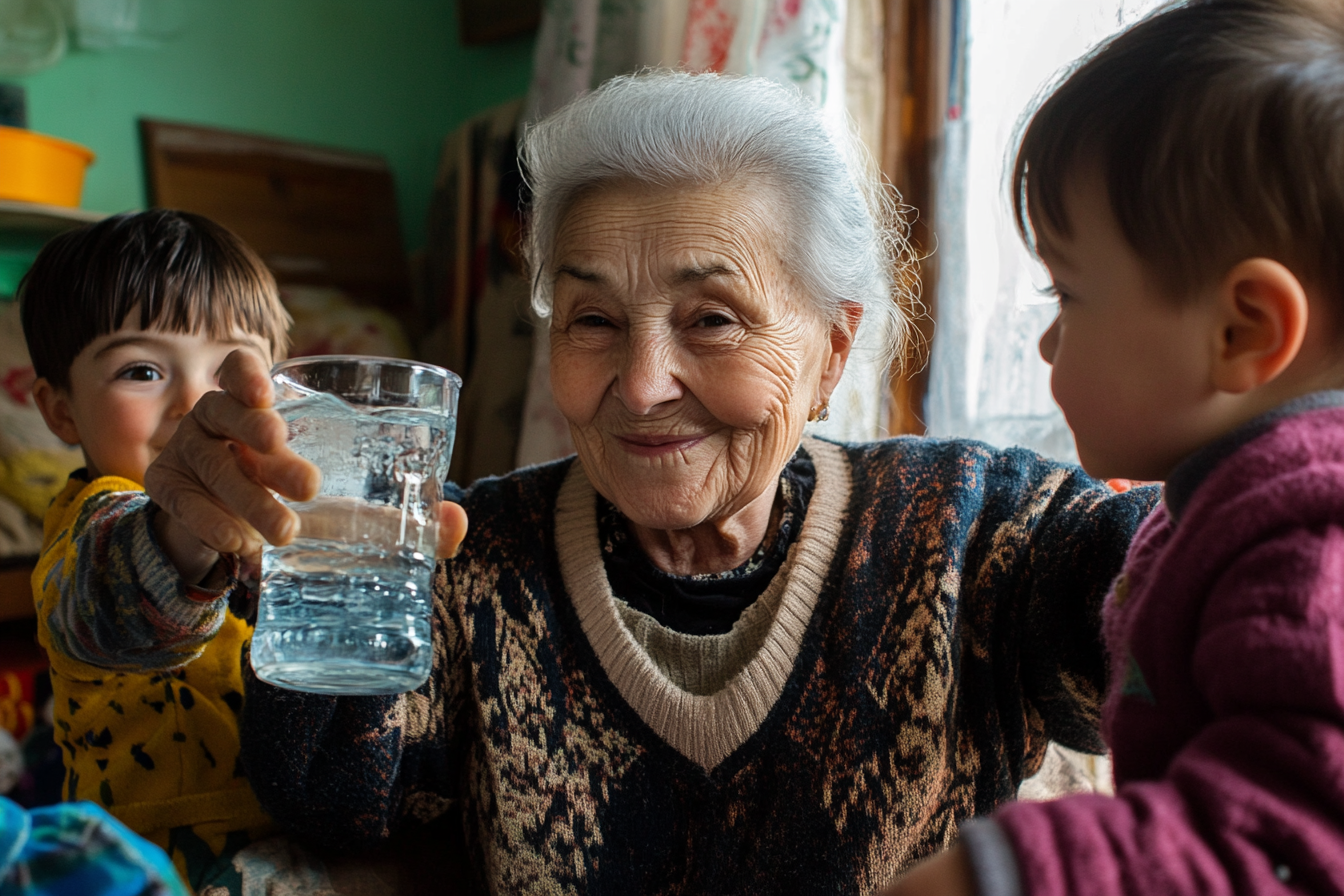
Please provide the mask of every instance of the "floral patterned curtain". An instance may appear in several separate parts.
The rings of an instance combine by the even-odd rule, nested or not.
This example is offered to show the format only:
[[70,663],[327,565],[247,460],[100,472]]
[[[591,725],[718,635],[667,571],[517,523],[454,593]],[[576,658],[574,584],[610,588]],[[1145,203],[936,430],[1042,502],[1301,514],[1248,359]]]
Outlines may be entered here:
[[[655,66],[761,75],[793,84],[818,103],[837,127],[852,119],[866,141],[881,131],[881,0],[547,0],[535,50],[534,74],[524,117],[538,118],[613,76]],[[879,362],[882,335],[869,326],[833,399],[831,421],[815,425],[819,432],[841,438],[866,439],[879,435],[886,373]],[[567,425],[551,401],[549,382],[549,340],[545,327],[538,327],[517,460],[519,467],[572,453]]]

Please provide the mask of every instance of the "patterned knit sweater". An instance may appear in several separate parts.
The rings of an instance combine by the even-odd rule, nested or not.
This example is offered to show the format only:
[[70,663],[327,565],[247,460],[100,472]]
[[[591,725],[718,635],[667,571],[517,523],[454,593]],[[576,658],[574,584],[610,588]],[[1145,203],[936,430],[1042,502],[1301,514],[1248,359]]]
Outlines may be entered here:
[[776,578],[727,635],[688,636],[663,628],[610,594],[598,544],[595,493],[579,465],[568,460],[484,481],[457,495],[473,522],[460,554],[436,572],[435,671],[420,690],[397,698],[329,698],[283,691],[248,678],[243,727],[244,759],[259,797],[277,820],[312,842],[330,847],[369,842],[449,813],[460,817],[479,888],[499,893],[869,893],[914,861],[950,843],[963,819],[992,810],[1038,767],[1049,739],[1098,750],[1098,711],[1106,674],[1099,636],[1100,604],[1133,532],[1156,498],[1150,489],[1115,495],[1074,468],[969,442],[899,439],[850,447],[808,440],[818,479],[801,530]]

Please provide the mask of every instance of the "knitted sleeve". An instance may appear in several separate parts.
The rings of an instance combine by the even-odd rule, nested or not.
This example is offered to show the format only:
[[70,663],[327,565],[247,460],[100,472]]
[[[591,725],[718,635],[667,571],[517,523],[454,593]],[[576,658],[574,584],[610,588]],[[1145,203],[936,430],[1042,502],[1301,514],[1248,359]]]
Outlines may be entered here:
[[944,506],[934,519],[949,553],[961,545],[962,555],[946,561],[957,571],[955,598],[960,686],[956,722],[977,753],[997,759],[979,764],[985,776],[977,781],[975,814],[984,814],[1015,795],[1020,782],[1038,770],[1051,740],[1086,752],[1104,751],[1100,731],[1100,709],[1108,677],[1100,621],[1104,598],[1119,571],[1133,533],[1157,501],[1157,489],[1145,488],[1118,494],[1074,466],[1059,464],[1019,448],[999,452],[977,443],[951,443],[938,447],[949,458],[929,460],[926,490]]
[[[258,680],[246,655],[243,664],[246,695],[241,723],[242,760],[255,794],[272,817],[296,837],[324,849],[361,848],[383,840],[399,827],[431,822],[452,806],[460,773],[464,725],[454,708],[464,705],[463,639],[445,629],[445,609],[441,600],[436,608],[433,634],[436,659],[430,678],[414,692],[388,697],[329,697],[281,689]],[[436,592],[443,582],[440,571]]]
[[1014,597],[1016,613],[1010,628],[1017,638],[998,638],[1003,660],[1018,665],[1027,714],[1038,715],[1048,739],[1085,752],[1101,753],[1107,749],[1100,733],[1101,707],[1109,677],[1102,633],[1102,607],[1115,578],[1120,572],[1133,535],[1161,497],[1159,488],[1145,487],[1117,494],[1076,467],[1054,465],[1033,456],[1027,466],[1031,483],[1021,489],[1020,515],[1036,518],[1032,538],[1022,559],[1024,577]]
[[278,688],[256,679],[246,649],[243,662],[245,697],[241,722],[241,760],[258,800],[275,821],[295,836],[318,847],[337,850],[374,843],[388,834],[397,800],[395,790],[402,753],[401,721],[407,694],[390,697],[328,697]]
[[[470,665],[457,602],[453,600],[454,578],[473,578],[473,566],[450,578],[447,569],[471,566],[470,559],[460,555],[457,560],[439,562],[433,586],[435,605],[432,629],[435,658],[430,678],[413,692],[387,697],[329,697],[280,689],[257,679],[247,656],[243,663],[246,696],[241,722],[242,760],[258,799],[276,821],[298,838],[324,849],[359,848],[385,839],[398,827],[432,821],[448,809],[457,792],[465,727],[457,710],[465,704],[466,671]],[[463,490],[449,483],[444,499],[463,503]],[[479,532],[481,520],[472,515],[473,529]]]
[[106,670],[133,672],[178,668],[197,658],[225,619],[228,592],[205,602],[188,596],[187,587],[159,545],[151,527],[155,507],[136,483],[114,477],[102,477],[89,484],[73,478],[49,510],[45,521],[44,548],[33,577],[40,638],[58,672],[73,678],[97,678]]

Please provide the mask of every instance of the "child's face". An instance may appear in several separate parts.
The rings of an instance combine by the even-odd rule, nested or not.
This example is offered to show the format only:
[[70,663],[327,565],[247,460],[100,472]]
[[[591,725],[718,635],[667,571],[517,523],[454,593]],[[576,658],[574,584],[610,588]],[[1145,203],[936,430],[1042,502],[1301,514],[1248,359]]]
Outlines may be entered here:
[[267,339],[237,330],[226,340],[214,340],[205,333],[188,334],[138,328],[139,308],[128,313],[125,324],[118,331],[98,337],[81,351],[71,366],[69,390],[47,389],[47,397],[37,396],[50,426],[64,441],[81,444],[92,475],[117,475],[142,484],[145,472],[177,428],[178,423],[204,393],[217,390],[217,373],[225,358],[237,348],[255,352],[269,367],[272,359]]
[[1059,314],[1040,340],[1040,354],[1052,366],[1051,389],[1073,432],[1082,466],[1094,477],[1163,480],[1180,460],[1209,440],[1222,421],[1211,418],[1214,393],[1210,373],[1218,325],[1213,315],[1215,303],[1193,295],[1177,303],[1160,293],[1118,227],[1101,178],[1079,176],[1068,193],[1067,210],[1073,234],[1066,236],[1046,229],[1040,251],[1059,297]]

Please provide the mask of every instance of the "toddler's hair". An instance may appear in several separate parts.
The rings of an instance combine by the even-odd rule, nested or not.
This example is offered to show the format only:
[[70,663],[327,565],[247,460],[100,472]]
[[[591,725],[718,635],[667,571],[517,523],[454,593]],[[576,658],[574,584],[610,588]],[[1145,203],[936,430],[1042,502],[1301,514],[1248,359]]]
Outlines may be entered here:
[[226,338],[235,328],[267,339],[277,361],[287,353],[290,317],[280,302],[274,277],[253,250],[228,229],[202,216],[180,211],[157,209],[122,214],[56,236],[44,247],[17,289],[23,329],[36,374],[59,388],[69,388],[69,368],[78,354],[97,337],[120,330],[130,312],[138,306],[139,327],[186,333],[206,331],[211,338]]
[[1017,227],[1033,250],[1051,232],[1071,236],[1064,200],[1070,177],[1095,164],[1122,233],[1171,299],[1218,279],[1243,258],[1262,256],[1278,260],[1344,310],[1344,4],[1341,0],[1192,0],[1164,7],[1096,49],[1067,74],[1034,113],[1024,132],[1013,169],[1011,188]]

